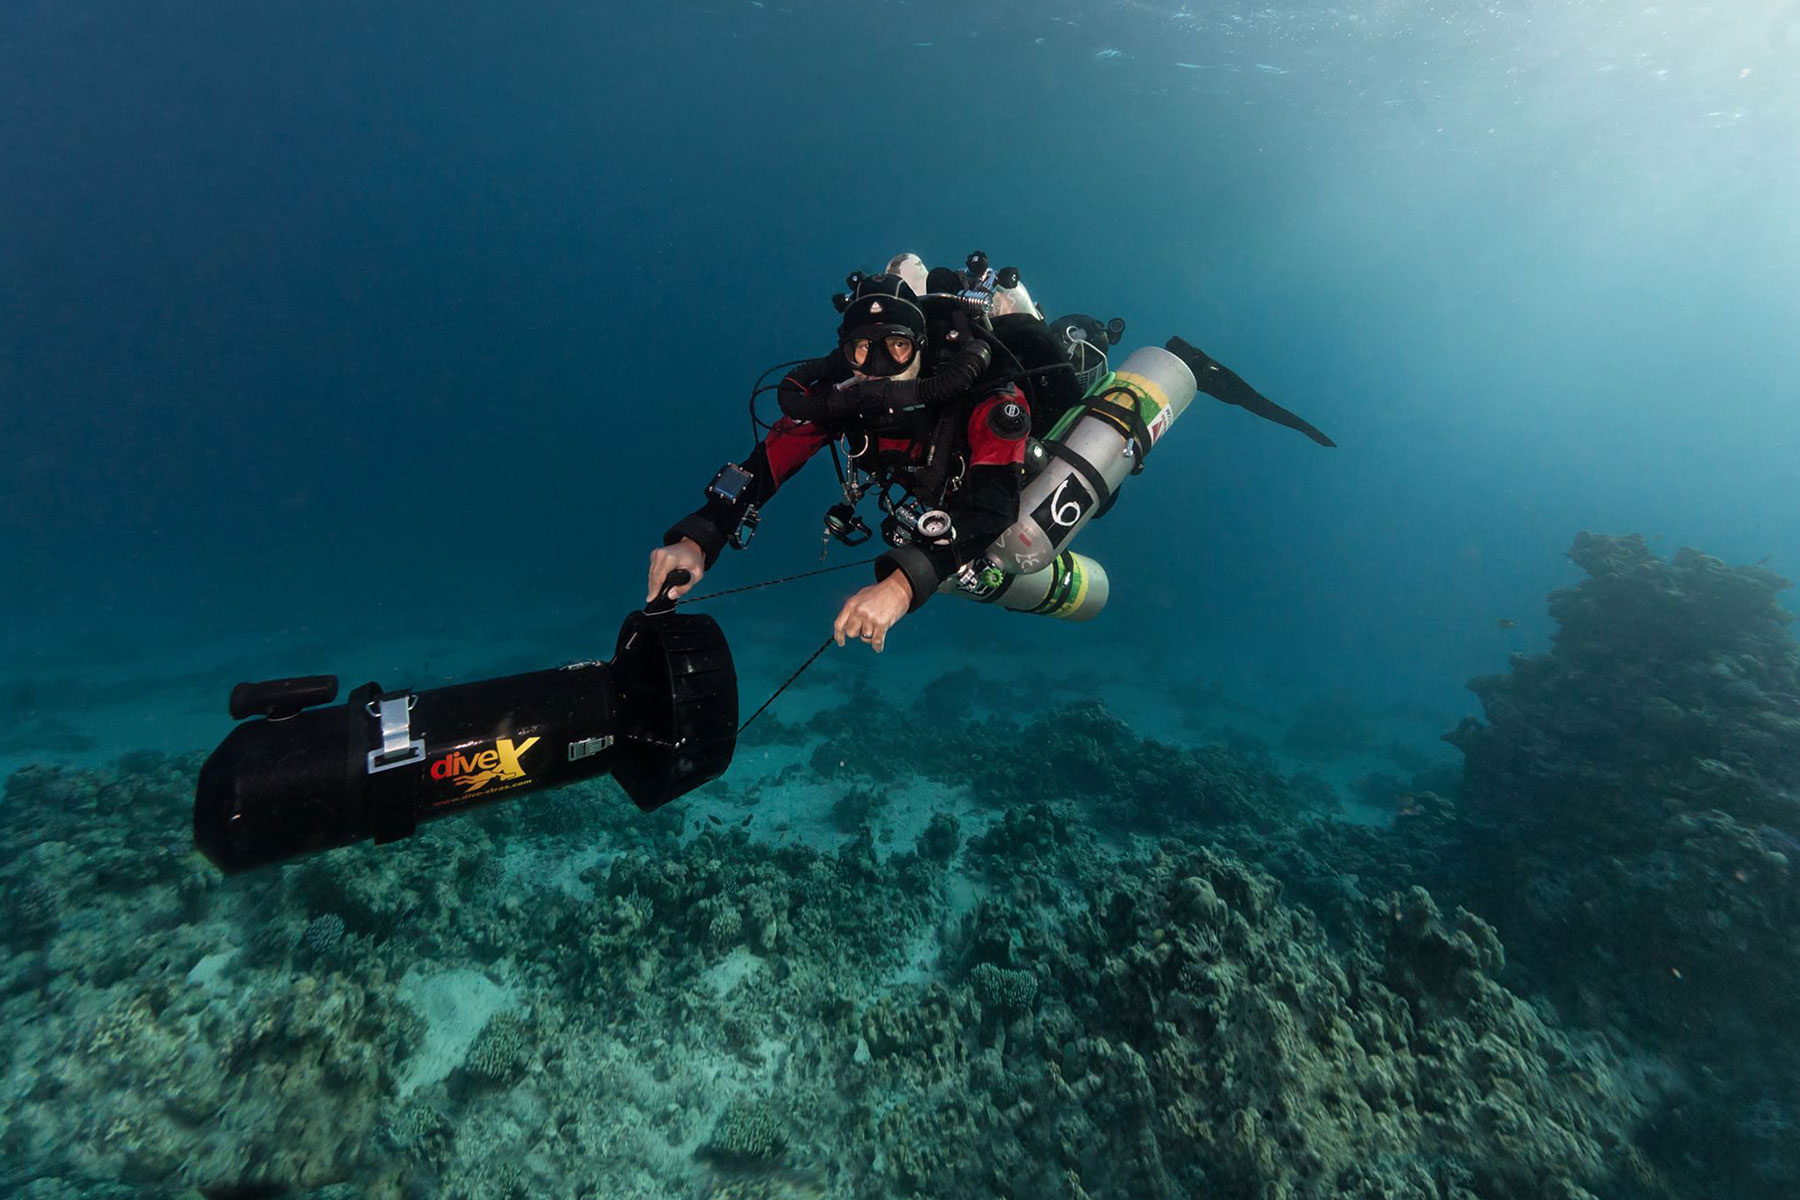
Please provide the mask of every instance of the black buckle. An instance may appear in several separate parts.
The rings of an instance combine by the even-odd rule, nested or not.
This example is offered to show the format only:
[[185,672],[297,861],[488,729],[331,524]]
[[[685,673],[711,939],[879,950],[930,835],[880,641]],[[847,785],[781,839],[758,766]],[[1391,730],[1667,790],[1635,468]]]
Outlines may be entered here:
[[846,546],[856,546],[868,541],[873,536],[873,532],[848,503],[839,503],[828,509],[824,518],[824,527],[828,536],[834,537]]

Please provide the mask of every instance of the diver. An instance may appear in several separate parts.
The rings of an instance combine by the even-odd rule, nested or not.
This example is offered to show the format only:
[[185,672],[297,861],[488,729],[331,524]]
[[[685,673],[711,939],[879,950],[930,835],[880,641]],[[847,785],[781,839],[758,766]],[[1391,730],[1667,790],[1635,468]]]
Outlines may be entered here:
[[[890,629],[1013,523],[1017,515],[1031,411],[1023,389],[994,367],[994,348],[984,314],[949,296],[925,299],[897,270],[875,275],[851,274],[848,291],[836,298],[842,316],[833,353],[792,367],[776,389],[782,413],[742,465],[728,464],[714,477],[701,508],[672,525],[650,559],[647,599],[655,599],[672,570],[686,570],[691,578],[666,593],[675,600],[695,586],[727,545],[746,545],[763,507],[787,479],[821,450],[831,449],[845,497],[826,514],[826,535],[855,546],[874,535],[854,510],[862,497],[875,494],[885,515],[881,532],[888,548],[875,562],[876,581],[848,598],[832,626],[837,644],[859,639],[880,653]],[[921,267],[918,259],[901,255],[889,267]]]
[[647,601],[678,599],[697,584],[727,546],[746,547],[770,498],[806,461],[827,448],[836,466],[843,497],[825,515],[825,539],[857,546],[874,535],[855,510],[872,494],[885,514],[880,533],[889,547],[875,562],[876,581],[847,600],[833,625],[834,641],[861,640],[880,652],[893,625],[939,590],[1016,610],[1082,622],[1104,609],[1111,587],[1101,565],[1067,547],[1078,531],[1110,509],[1125,478],[1142,470],[1151,451],[1199,391],[1301,432],[1323,446],[1335,443],[1184,339],[1172,336],[1163,348],[1143,346],[1115,366],[1107,353],[1124,332],[1124,322],[1073,314],[1047,322],[1012,267],[995,270],[979,250],[967,256],[966,270],[931,269],[913,254],[897,255],[879,275],[850,274],[848,291],[834,298],[841,317],[836,351],[798,363],[775,386],[783,416],[769,426],[750,407],[759,442],[743,464],[728,463],[712,478],[703,506],[671,527],[650,558]]

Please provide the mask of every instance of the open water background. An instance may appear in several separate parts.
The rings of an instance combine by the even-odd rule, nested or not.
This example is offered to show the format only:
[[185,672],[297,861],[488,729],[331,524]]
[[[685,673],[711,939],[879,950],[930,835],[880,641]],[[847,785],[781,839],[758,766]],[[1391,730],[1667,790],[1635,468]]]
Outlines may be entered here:
[[[1799,415],[1790,332],[1800,316],[1800,7],[1758,0],[1724,6],[1394,4],[1354,9],[1045,4],[367,5],[150,6],[21,0],[1,13],[0,393],[10,445],[0,487],[5,643],[17,675],[99,677],[149,650],[223,632],[456,625],[505,629],[524,605],[611,614],[635,601],[644,552],[722,460],[748,449],[742,398],[758,368],[828,346],[840,275],[907,247],[945,263],[978,246],[1019,265],[1044,307],[1127,317],[1127,347],[1181,332],[1339,440],[1334,452],[1210,402],[1198,405],[1118,512],[1083,541],[1114,575],[1114,613],[1084,631],[928,609],[897,641],[1040,639],[1050,653],[1146,640],[1244,689],[1336,690],[1456,714],[1463,680],[1543,641],[1541,595],[1573,574],[1558,558],[1577,528],[1633,530],[1782,569],[1800,555],[1792,514]],[[716,577],[740,583],[810,562],[828,480],[804,476],[771,513],[758,554]]]
[[[1643,533],[1665,557],[1681,545],[1790,574],[1799,568],[1800,401],[1793,333],[1800,318],[1800,3],[1386,3],[1351,7],[804,0],[695,4],[150,4],[9,0],[0,27],[0,776],[25,763],[109,764],[132,750],[201,751],[225,734],[224,694],[234,680],[316,672],[422,687],[605,655],[641,590],[644,555],[723,461],[749,450],[744,396],[761,367],[828,348],[842,275],[908,249],[950,265],[976,247],[1017,266],[1045,308],[1127,319],[1126,350],[1181,333],[1338,441],[1333,451],[1201,397],[1081,548],[1110,570],[1112,609],[1090,626],[1061,626],[940,599],[904,622],[879,660],[854,647],[823,660],[722,784],[654,822],[591,814],[569,797],[365,860],[345,854],[221,886],[186,854],[186,766],[138,754],[107,777],[20,773],[5,816],[23,831],[9,884],[16,1142],[31,1173],[126,1161],[158,1182],[218,1165],[130,1148],[106,1109],[164,1093],[173,1046],[235,1045],[236,1004],[299,1012],[337,946],[408,973],[434,964],[394,934],[409,872],[439,886],[444,853],[478,899],[434,912],[445,981],[492,990],[524,940],[515,889],[550,862],[571,914],[600,858],[643,873],[724,824],[838,853],[855,827],[825,737],[868,682],[905,702],[894,727],[941,732],[921,695],[1021,716],[1095,692],[1138,735],[1194,743],[1246,733],[1288,752],[1304,724],[1351,743],[1297,764],[1343,790],[1363,773],[1460,762],[1437,736],[1477,708],[1463,683],[1549,646],[1543,594],[1578,577],[1563,555],[1579,529]],[[1734,1181],[1684,1145],[1727,1144],[1695,1111],[1753,1148],[1743,1177],[1780,1189],[1793,1089],[1725,1055],[1686,1109],[1637,1137],[1693,1177]],[[1716,836],[1719,860],[1635,867],[1650,915],[1730,920],[1786,945],[1734,854],[1784,884],[1791,831],[1749,819]],[[855,581],[849,573],[722,602],[748,710],[815,646]],[[605,1029],[603,963],[550,938],[522,963],[568,962],[532,996],[541,1029],[581,1028],[579,1061],[615,1093],[591,1046],[638,1061],[643,1031]],[[831,477],[814,466],[771,507],[752,555],[726,558],[707,590],[814,567]],[[877,781],[893,847],[913,845],[962,784],[925,757],[919,778]],[[335,1166],[236,1162],[288,1125],[222,1104],[225,1165],[288,1184]],[[1105,714],[1083,709],[1089,727],[1030,760],[1092,772]],[[1780,966],[1725,938],[1721,978],[1781,992]],[[390,1016],[412,1000],[357,967],[329,983]],[[1604,856],[1554,869],[1631,910]],[[874,991],[958,975],[923,949]],[[1390,794],[1354,820],[1437,819]],[[1322,913],[1358,880],[1301,878]],[[196,1039],[174,1017],[205,1006],[226,1032]],[[942,903],[959,920],[977,893],[953,872]],[[154,776],[159,810],[116,799]],[[962,687],[929,680],[974,665],[985,694]],[[109,1158],[77,1163],[104,1117]],[[585,1106],[586,1092],[545,1085],[546,1103]],[[469,1041],[493,1009],[453,1012]],[[1140,797],[1107,794],[1127,830]],[[388,1117],[381,1065],[362,1081]],[[1628,735],[1599,720],[1598,757]],[[680,1019],[700,1043],[726,1024]],[[232,1085],[284,1060],[272,1047]],[[1603,1025],[1605,998],[1570,1020]]]

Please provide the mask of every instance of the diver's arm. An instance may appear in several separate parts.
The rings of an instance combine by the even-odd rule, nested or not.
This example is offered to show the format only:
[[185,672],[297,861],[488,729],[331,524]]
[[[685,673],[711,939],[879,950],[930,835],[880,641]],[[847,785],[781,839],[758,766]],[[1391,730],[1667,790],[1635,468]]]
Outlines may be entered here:
[[837,420],[856,418],[872,421],[892,420],[904,413],[938,409],[965,398],[991,362],[991,351],[984,341],[972,340],[928,377],[906,380],[886,378],[848,381],[833,388],[825,403],[826,419]]
[[[737,528],[743,509],[714,494],[709,488],[703,506],[679,520],[663,533],[663,545],[670,546],[688,540],[696,544],[704,556],[704,567],[711,569],[726,546],[731,532]],[[751,483],[745,492],[745,499],[763,490],[760,486],[771,474],[764,445],[759,444],[741,466],[751,477]]]
[[749,506],[760,509],[829,439],[817,427],[785,417],[777,421],[741,466],[751,479],[735,503],[709,491],[704,504],[664,532],[663,545],[671,545],[690,538],[703,551],[706,568],[714,565]]
[[782,413],[797,421],[838,425],[857,420],[877,428],[921,411],[939,410],[948,404],[967,401],[969,392],[991,364],[992,352],[986,342],[972,333],[951,332],[960,347],[929,376],[908,380],[857,377],[837,354],[802,365],[786,377],[777,391]]
[[668,587],[665,599],[678,600],[700,582],[706,573],[705,558],[702,548],[691,538],[684,536],[676,542],[658,547],[651,552],[646,595],[646,605],[653,603],[663,591],[673,572],[680,571],[686,574],[686,582]]
[[942,545],[914,543],[887,550],[876,562],[876,578],[883,579],[896,572],[903,572],[912,589],[911,612],[922,606],[944,580],[955,574],[962,565],[983,553],[992,542],[1018,519],[1019,470],[1011,465],[970,466],[953,503],[946,503],[945,510],[952,518],[956,540]]
[[944,546],[917,542],[892,549],[876,560],[877,579],[903,571],[912,590],[911,611],[923,605],[940,584],[964,564],[981,555],[994,540],[1017,520],[1022,479],[1021,470],[1031,417],[1022,393],[1012,386],[978,403],[969,420],[970,463],[957,490],[945,501],[945,511],[951,516],[955,539]]

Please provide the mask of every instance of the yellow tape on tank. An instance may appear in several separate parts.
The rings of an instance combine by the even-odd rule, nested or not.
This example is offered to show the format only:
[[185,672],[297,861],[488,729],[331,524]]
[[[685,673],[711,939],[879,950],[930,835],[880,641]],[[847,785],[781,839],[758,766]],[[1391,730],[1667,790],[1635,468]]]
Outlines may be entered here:
[[1030,611],[1034,614],[1058,618],[1066,618],[1080,611],[1087,598],[1089,586],[1088,574],[1083,570],[1081,557],[1065,550],[1054,562],[1051,569],[1056,573],[1044,601]]
[[[1171,426],[1177,413],[1172,407],[1166,389],[1155,380],[1134,371],[1121,371],[1108,374],[1094,384],[1084,396],[1084,400],[1104,399],[1123,408],[1131,409],[1137,413],[1149,432],[1152,444]],[[1070,408],[1045,436],[1046,441],[1059,441],[1077,421],[1090,414],[1090,408],[1084,403]],[[1117,419],[1102,416],[1110,424],[1119,427]],[[1129,438],[1130,430],[1121,427],[1120,432]]]
[[[1155,380],[1133,372],[1121,370],[1113,375],[1113,386],[1127,389],[1135,402],[1135,409],[1149,433],[1153,445],[1172,424],[1176,415],[1166,389]],[[1115,402],[1122,398],[1115,396]]]

